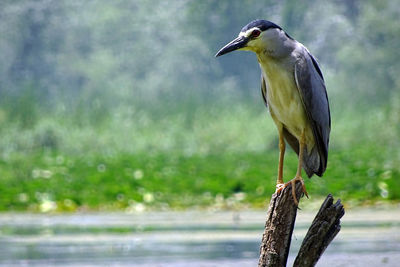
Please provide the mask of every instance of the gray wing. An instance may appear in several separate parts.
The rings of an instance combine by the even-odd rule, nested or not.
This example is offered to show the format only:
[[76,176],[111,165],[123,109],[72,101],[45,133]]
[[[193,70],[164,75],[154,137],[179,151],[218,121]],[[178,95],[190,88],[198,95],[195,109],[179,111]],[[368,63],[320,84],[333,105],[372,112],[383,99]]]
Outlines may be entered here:
[[267,98],[267,85],[265,80],[263,74],[261,74],[261,91],[264,102],[266,106],[267,107],[268,107]]
[[320,157],[320,164],[316,173],[317,175],[321,176],[326,169],[328,154],[329,138],[331,126],[331,119],[328,98],[322,73],[316,61],[309,52],[305,48],[304,52],[297,61],[295,65],[295,77],[297,86],[308,118],[311,123],[312,128],[317,147],[318,153]]

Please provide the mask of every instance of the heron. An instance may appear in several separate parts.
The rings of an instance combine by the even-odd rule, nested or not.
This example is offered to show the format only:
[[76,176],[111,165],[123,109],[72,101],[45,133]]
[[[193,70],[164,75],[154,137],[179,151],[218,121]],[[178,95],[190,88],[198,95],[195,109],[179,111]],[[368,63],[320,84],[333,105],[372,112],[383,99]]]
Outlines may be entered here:
[[[236,38],[221,48],[215,56],[218,57],[236,50],[250,51],[255,53],[261,69],[261,91],[263,99],[276,126],[279,134],[279,160],[276,189],[276,193],[280,193],[286,186],[291,185],[294,203],[298,205],[295,192],[295,182],[300,180],[303,193],[308,196],[302,175],[302,168],[310,178],[315,174],[321,177],[325,171],[327,166],[331,121],[329,103],[323,75],[317,61],[305,46],[290,36],[279,25],[267,20],[254,20],[244,26]],[[290,145],[299,157],[296,176],[285,184],[283,180],[283,168],[286,143]]]

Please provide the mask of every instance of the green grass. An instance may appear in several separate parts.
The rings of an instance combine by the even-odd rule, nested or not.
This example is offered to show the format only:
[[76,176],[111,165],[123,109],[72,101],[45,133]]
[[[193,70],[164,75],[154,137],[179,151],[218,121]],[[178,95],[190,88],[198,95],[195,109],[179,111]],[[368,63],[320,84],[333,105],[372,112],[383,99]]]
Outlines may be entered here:
[[[0,210],[61,211],[90,210],[115,210],[138,211],[146,209],[177,209],[195,207],[205,207],[215,209],[228,208],[263,207],[275,188],[278,155],[276,130],[265,110],[257,110],[244,105],[229,109],[211,108],[192,112],[189,118],[183,113],[168,114],[160,118],[152,118],[151,114],[140,111],[121,111],[97,127],[84,123],[79,126],[67,119],[60,121],[56,115],[41,118],[32,128],[22,129],[17,125],[8,125],[2,129],[0,168]],[[323,178],[305,179],[308,192],[312,198],[324,197],[329,193],[341,198],[346,205],[358,205],[371,204],[378,201],[398,201],[400,197],[399,153],[395,147],[397,140],[393,140],[393,129],[383,127],[387,122],[384,111],[368,113],[369,120],[363,120],[361,115],[353,118],[342,115],[333,123],[328,168]],[[294,177],[298,160],[294,152],[288,149],[285,160],[284,176],[286,181]]]
[[[161,209],[166,208],[185,208],[195,206],[214,206],[218,208],[230,208],[245,204],[257,207],[264,205],[266,199],[273,193],[276,174],[276,150],[263,153],[253,152],[226,154],[219,154],[183,156],[178,154],[120,154],[114,157],[102,157],[87,159],[83,157],[73,158],[57,154],[43,155],[34,155],[30,157],[16,158],[8,163],[1,162],[2,178],[0,182],[0,210],[25,210],[25,209],[46,211],[56,207],[45,206],[55,202],[58,210],[74,210],[79,207],[94,209],[140,209],[144,207]],[[365,153],[365,148],[358,148],[351,151],[331,151],[329,167],[323,178],[315,177],[310,180],[306,179],[307,188],[312,197],[321,196],[331,193],[345,201],[376,201],[384,197],[388,199],[399,199],[398,189],[400,185],[398,171],[382,168],[372,153],[360,157],[360,152]],[[285,176],[287,180],[294,176],[297,160],[292,152],[286,159]],[[387,195],[382,192],[387,189]]]

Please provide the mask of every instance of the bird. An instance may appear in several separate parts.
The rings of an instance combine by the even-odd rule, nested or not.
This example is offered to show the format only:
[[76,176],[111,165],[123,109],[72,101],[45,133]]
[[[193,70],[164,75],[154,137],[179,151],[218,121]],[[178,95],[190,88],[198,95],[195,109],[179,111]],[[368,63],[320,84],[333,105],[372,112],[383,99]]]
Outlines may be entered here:
[[[321,177],[324,173],[327,167],[331,121],[329,102],[323,75],[316,59],[304,45],[293,38],[279,26],[271,21],[259,19],[250,22],[242,28],[237,38],[225,45],[216,53],[215,58],[236,50],[250,51],[255,53],[261,70],[261,91],[263,99],[276,126],[279,134],[279,159],[276,190],[278,194],[290,184],[292,188],[292,194],[295,205],[298,206],[295,191],[295,182],[300,180],[303,193],[308,196],[302,176],[302,168],[309,178],[315,174]],[[283,167],[287,142],[298,155],[298,163],[295,177],[285,184],[283,180]]]

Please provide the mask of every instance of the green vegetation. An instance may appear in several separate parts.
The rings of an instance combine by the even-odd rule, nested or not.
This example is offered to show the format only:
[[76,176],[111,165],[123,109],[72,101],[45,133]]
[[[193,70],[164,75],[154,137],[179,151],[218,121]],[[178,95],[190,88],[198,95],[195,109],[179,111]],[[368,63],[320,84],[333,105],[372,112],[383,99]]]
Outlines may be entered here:
[[[400,35],[397,20],[400,8],[396,0],[370,1],[305,1],[300,4],[295,1],[179,1],[171,2],[138,0],[134,1],[12,1],[4,0],[0,5],[0,163],[0,210],[35,211],[113,210],[140,211],[146,209],[176,209],[197,207],[214,209],[252,207],[262,207],[275,188],[278,156],[276,129],[260,98],[259,72],[254,55],[242,51],[216,60],[213,56],[217,49],[235,36],[243,25],[256,18],[269,19],[279,24],[291,35],[306,45],[319,60],[326,80],[332,113],[332,131],[328,168],[323,178],[305,179],[308,191],[312,198],[322,197],[331,192],[347,205],[361,205],[400,200],[400,60],[398,50]],[[287,149],[284,174],[286,181],[294,177],[297,161],[294,151]]]
[[[78,209],[115,210],[139,211],[145,209],[169,209],[194,207],[233,208],[246,206],[261,207],[274,190],[278,155],[276,129],[260,101],[257,109],[239,104],[231,109],[211,109],[197,111],[188,125],[184,115],[170,115],[157,120],[146,114],[134,115],[128,120],[108,120],[99,127],[87,126],[78,127],[73,123],[60,123],[53,119],[42,120],[32,129],[21,130],[18,126],[6,134],[16,142],[12,144],[5,138],[2,143],[3,155],[0,165],[1,172],[0,189],[0,209],[44,211],[56,210],[71,211]],[[322,197],[329,193],[339,196],[348,204],[370,204],[383,199],[396,200],[400,198],[399,166],[391,153],[395,150],[385,145],[390,142],[383,113],[371,112],[363,115],[370,119],[364,123],[360,114],[352,119],[339,117],[333,126],[328,169],[323,178],[314,177],[306,182],[311,197]],[[287,180],[294,176],[297,162],[294,152],[288,149],[284,173]],[[383,130],[377,133],[376,128]]]

